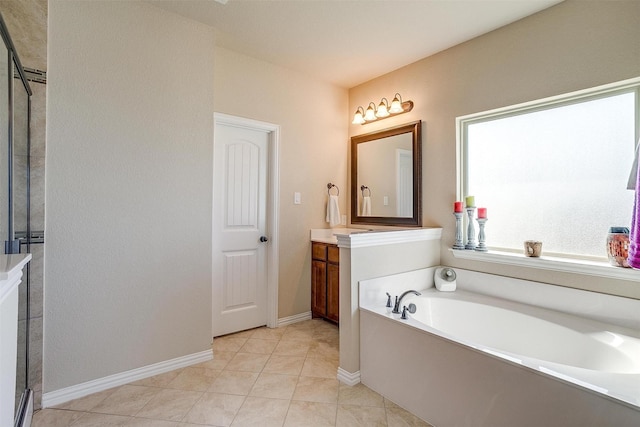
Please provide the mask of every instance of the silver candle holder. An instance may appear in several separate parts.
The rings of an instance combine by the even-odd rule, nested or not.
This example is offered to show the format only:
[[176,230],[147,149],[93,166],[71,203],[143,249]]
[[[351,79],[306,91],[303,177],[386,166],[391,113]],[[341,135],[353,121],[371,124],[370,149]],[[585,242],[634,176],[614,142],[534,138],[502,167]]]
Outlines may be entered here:
[[487,218],[479,218],[477,219],[479,227],[478,244],[474,251],[478,251],[483,252],[489,251],[485,243],[486,238],[485,237],[485,224],[487,220]]
[[468,217],[467,238],[467,242],[465,246],[465,250],[474,250],[476,247],[475,231],[473,221],[474,223],[474,213],[476,208],[472,206],[468,206],[466,209]]
[[452,249],[460,249],[464,250],[465,246],[463,240],[463,226],[462,221],[464,213],[462,212],[453,212],[456,220],[456,226],[455,243]]

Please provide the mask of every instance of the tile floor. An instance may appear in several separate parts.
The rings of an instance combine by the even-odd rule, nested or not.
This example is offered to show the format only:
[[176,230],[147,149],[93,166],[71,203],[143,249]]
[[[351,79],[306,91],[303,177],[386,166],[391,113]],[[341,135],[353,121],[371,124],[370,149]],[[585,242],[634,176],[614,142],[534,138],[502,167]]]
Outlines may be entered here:
[[314,319],[274,329],[259,328],[215,339],[213,344],[214,360],[163,374],[104,391],[35,413],[32,425],[36,427],[63,426],[85,427],[90,426],[184,427],[189,426],[310,426],[430,426],[428,424],[361,384],[353,387],[340,384],[336,378],[339,340],[337,327],[322,320]]

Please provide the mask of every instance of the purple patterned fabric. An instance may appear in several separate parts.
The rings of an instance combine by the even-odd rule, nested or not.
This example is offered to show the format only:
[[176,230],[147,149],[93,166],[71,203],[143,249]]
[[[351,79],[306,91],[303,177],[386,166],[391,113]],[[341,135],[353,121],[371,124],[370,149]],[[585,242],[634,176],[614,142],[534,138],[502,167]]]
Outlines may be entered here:
[[[629,247],[628,260],[629,266],[636,269],[640,269],[640,203],[639,199],[640,185],[640,175],[636,170],[635,183],[635,195],[634,206],[632,215]],[[638,153],[636,153],[636,163],[638,160]]]

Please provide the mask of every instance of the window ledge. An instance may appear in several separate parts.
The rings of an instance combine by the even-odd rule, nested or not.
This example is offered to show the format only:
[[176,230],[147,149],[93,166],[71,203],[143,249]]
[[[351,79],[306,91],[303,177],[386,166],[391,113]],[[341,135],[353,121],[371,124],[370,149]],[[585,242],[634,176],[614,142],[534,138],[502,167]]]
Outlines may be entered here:
[[521,254],[506,252],[495,251],[481,252],[470,250],[459,250],[449,249],[455,258],[477,261],[516,266],[587,275],[640,282],[640,270],[612,266],[607,263],[587,260],[562,258],[546,256],[538,257],[526,257]]

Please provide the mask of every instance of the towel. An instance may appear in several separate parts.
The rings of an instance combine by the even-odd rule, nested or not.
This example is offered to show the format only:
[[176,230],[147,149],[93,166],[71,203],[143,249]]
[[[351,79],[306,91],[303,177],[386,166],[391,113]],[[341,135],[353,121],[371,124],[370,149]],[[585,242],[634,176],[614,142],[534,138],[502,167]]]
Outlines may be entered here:
[[326,220],[330,225],[332,227],[341,223],[341,217],[338,202],[338,195],[330,195],[327,203],[327,207]]
[[363,216],[371,216],[371,200],[370,196],[363,196],[362,215]]
[[[631,222],[631,230],[629,238],[630,242],[629,243],[628,262],[629,266],[636,269],[640,269],[640,190],[640,177],[636,167],[635,182],[635,196],[634,205]],[[638,151],[636,151],[636,158],[634,162],[637,166],[638,158]]]

